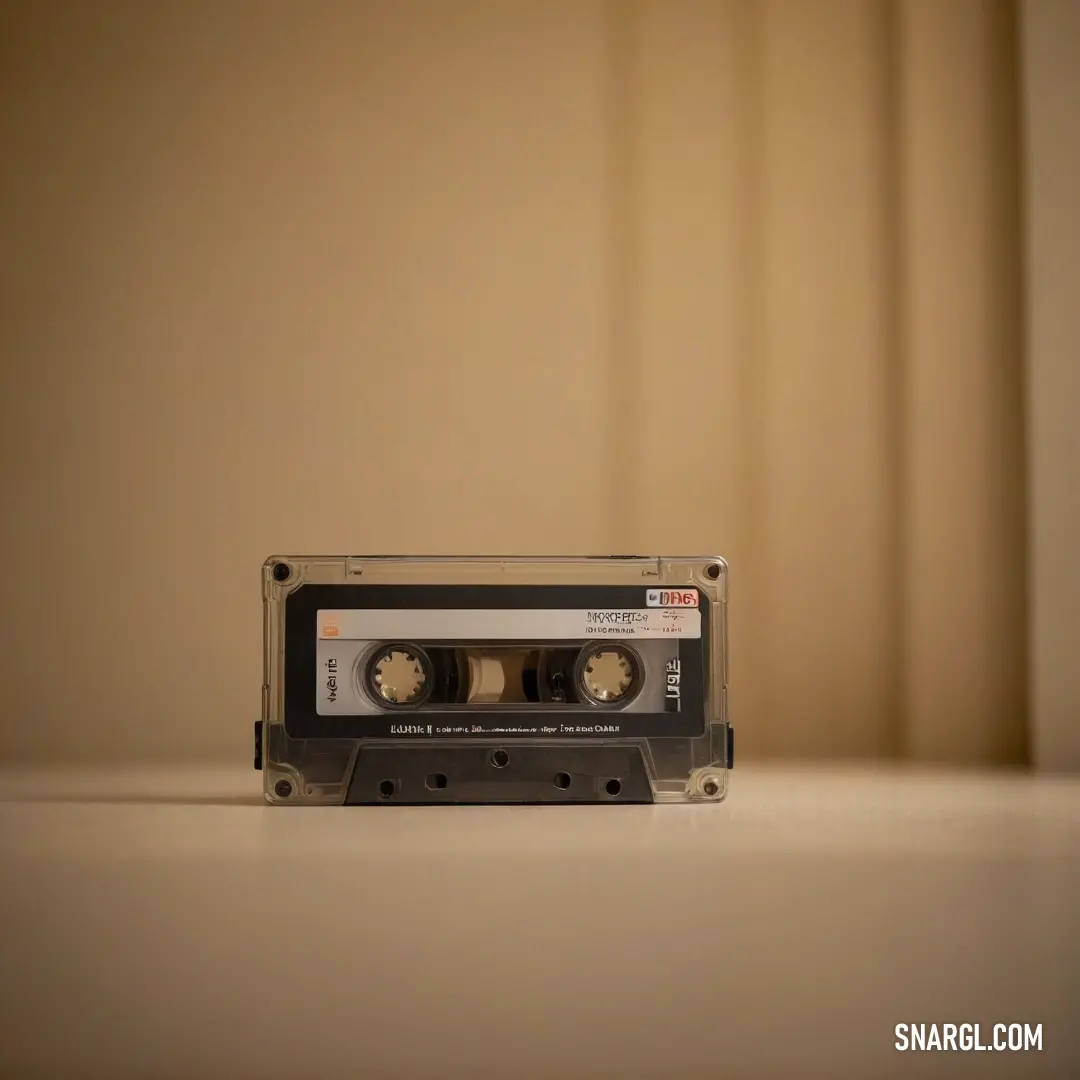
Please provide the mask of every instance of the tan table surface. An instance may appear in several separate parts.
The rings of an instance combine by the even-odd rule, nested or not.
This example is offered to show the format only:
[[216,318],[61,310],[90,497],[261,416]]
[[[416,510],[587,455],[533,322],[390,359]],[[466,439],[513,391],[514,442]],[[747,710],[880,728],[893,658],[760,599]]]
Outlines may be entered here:
[[[1080,1077],[1080,781],[930,772],[735,769],[730,800],[718,807],[284,809],[263,806],[254,771],[8,772],[0,777],[0,852],[3,858],[0,1027],[0,1076],[82,1078],[581,1077],[1025,1077]],[[902,1023],[980,1023],[985,1043],[996,1022],[1042,1024],[1043,1052],[897,1053],[893,1027]]]

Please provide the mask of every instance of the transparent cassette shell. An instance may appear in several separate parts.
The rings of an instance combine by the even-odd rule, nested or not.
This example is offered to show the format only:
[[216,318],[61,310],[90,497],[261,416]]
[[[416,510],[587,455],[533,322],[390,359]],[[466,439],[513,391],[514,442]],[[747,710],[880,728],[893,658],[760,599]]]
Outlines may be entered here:
[[[634,746],[640,751],[655,803],[717,803],[727,796],[731,746],[727,697],[728,636],[727,617],[728,565],[719,556],[677,557],[337,556],[280,555],[267,559],[263,565],[264,655],[261,734],[257,764],[263,770],[265,798],[272,804],[342,805],[345,801],[361,747],[477,747],[477,737],[461,740],[448,736],[430,739],[291,737],[286,728],[285,685],[286,648],[285,625],[287,597],[305,585],[387,584],[392,585],[501,585],[558,586],[639,585],[644,589],[696,588],[709,599],[709,643],[703,695],[706,724],[699,737],[515,738],[514,746],[543,747]],[[503,745],[494,737],[478,741],[485,746]]]

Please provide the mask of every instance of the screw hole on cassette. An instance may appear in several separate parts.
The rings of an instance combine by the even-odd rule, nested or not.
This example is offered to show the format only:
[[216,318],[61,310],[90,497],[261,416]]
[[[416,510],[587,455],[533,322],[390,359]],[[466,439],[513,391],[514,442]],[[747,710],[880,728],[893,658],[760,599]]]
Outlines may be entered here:
[[503,768],[507,766],[509,762],[509,756],[506,751],[501,749],[493,752],[490,756],[490,761],[493,767],[498,768]]
[[712,797],[716,796],[720,790],[720,784],[716,778],[711,776],[706,778],[702,785],[702,789],[705,795]]
[[569,774],[565,773],[557,773],[553,782],[556,788],[565,790],[571,785],[571,778]]
[[426,778],[425,785],[429,790],[434,790],[445,789],[448,785],[448,779],[445,774],[437,773],[432,773]]
[[279,562],[273,566],[272,574],[275,580],[280,583],[286,581],[291,575],[291,569],[287,563]]
[[287,798],[291,796],[293,790],[292,785],[287,779],[281,779],[276,782],[274,789],[276,795],[280,798]]
[[706,574],[709,578],[714,580],[719,578],[721,573],[721,569],[719,565],[714,563],[709,565],[706,569]]
[[605,785],[605,789],[608,795],[613,796],[617,796],[621,791],[621,781],[617,779],[609,779]]
[[392,797],[396,790],[396,784],[391,780],[383,780],[379,786],[379,793],[381,798],[388,799]]

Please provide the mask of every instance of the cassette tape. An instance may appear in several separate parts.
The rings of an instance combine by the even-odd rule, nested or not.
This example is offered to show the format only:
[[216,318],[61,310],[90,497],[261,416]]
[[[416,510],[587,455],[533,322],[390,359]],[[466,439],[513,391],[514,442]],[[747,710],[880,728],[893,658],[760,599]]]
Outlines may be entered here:
[[719,802],[726,796],[734,739],[727,712],[727,563],[719,557],[549,557],[279,556],[263,566],[264,648],[263,708],[255,733],[255,768],[263,770],[265,799],[279,805],[564,804]]

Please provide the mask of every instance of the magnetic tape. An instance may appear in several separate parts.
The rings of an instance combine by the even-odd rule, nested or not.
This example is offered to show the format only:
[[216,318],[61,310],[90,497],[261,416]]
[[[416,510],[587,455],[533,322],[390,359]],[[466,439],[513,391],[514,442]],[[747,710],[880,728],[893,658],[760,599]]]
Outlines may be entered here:
[[280,556],[263,566],[264,666],[262,719],[256,724],[256,767],[263,770],[266,799],[281,805],[379,805],[447,803],[589,803],[718,802],[725,797],[734,739],[727,712],[727,564],[718,557]]

